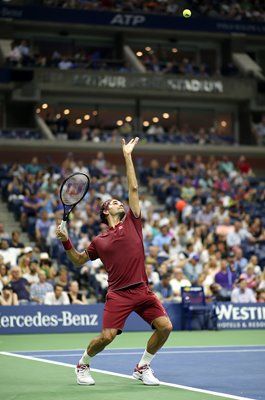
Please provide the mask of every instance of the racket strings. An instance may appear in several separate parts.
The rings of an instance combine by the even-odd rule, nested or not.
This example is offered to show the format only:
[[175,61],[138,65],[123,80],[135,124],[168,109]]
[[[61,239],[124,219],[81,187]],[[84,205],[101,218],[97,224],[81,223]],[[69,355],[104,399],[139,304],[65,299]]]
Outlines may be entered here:
[[88,179],[85,175],[77,174],[77,175],[69,177],[64,183],[61,192],[61,198],[64,204],[69,206],[78,202],[82,199],[87,191],[87,190],[89,183]]

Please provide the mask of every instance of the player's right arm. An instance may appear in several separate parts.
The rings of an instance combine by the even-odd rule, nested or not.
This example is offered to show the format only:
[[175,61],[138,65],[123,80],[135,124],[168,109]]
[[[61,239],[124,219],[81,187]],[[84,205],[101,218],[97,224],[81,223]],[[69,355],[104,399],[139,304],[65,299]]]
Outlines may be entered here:
[[60,225],[59,225],[56,230],[56,237],[60,240],[61,240],[63,246],[66,252],[67,256],[72,263],[78,266],[82,266],[85,263],[90,259],[88,254],[86,251],[80,252],[77,251],[74,247],[72,243],[69,238],[67,230],[65,229],[62,230]]

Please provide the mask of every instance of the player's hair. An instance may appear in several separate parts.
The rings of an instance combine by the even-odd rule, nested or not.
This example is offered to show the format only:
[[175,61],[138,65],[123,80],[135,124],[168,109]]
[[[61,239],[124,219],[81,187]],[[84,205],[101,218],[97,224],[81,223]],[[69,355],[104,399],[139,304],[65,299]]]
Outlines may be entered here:
[[109,199],[102,203],[100,210],[100,216],[101,222],[107,225],[108,225],[107,217],[105,213],[103,212],[108,210],[109,204],[111,201],[111,199]]

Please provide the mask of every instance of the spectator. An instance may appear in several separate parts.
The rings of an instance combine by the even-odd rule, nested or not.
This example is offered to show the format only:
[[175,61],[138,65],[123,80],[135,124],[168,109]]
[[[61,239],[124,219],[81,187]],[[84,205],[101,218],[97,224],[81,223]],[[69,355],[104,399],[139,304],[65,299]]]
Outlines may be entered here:
[[246,267],[246,270],[240,275],[240,279],[244,279],[246,282],[246,287],[249,288],[250,288],[255,291],[258,285],[258,278],[256,274],[254,272],[254,266],[252,263],[248,263]]
[[215,276],[215,283],[219,284],[221,286],[222,290],[222,297],[227,300],[229,301],[231,298],[231,293],[236,279],[236,275],[235,271],[232,271],[230,267],[227,265],[227,261],[226,259],[222,259],[220,265],[220,270]]
[[2,288],[2,287],[8,284],[10,280],[9,273],[8,275],[8,270],[6,264],[4,262],[3,256],[0,256],[0,292]]
[[14,293],[16,293],[18,298],[19,304],[28,304],[30,301],[30,287],[29,283],[26,279],[21,276],[21,268],[17,266],[16,266],[11,269],[11,277],[10,284]]
[[33,255],[33,251],[32,247],[28,246],[27,245],[24,249],[24,254],[22,254],[19,258],[19,266],[21,269],[22,276],[23,275],[29,272],[29,265]]
[[56,284],[53,292],[50,292],[46,293],[44,301],[45,306],[46,305],[66,305],[70,304],[70,301],[66,292],[64,291],[62,286],[58,284]]
[[13,248],[19,248],[21,249],[25,247],[24,243],[20,242],[20,240],[21,232],[16,230],[12,232],[10,241],[9,242],[9,246]]
[[0,240],[9,240],[10,238],[10,237],[9,233],[5,231],[5,228],[3,223],[0,223]]
[[191,282],[184,276],[182,268],[176,267],[173,270],[173,276],[170,281],[170,284],[172,288],[175,299],[176,300],[179,302],[181,302],[181,288],[184,287],[191,286]]
[[158,246],[162,251],[164,243],[165,244],[168,245],[170,245],[172,237],[170,234],[168,225],[162,225],[160,228],[160,233],[154,237],[153,242],[153,246]]
[[46,239],[48,235],[49,229],[52,224],[52,222],[49,218],[48,212],[45,210],[41,212],[41,217],[36,220],[35,231],[35,236],[38,247],[43,251],[46,251],[47,248],[46,243]]
[[155,285],[154,286],[154,291],[155,293],[162,302],[172,301],[174,298],[173,290],[171,285],[170,283],[171,277],[171,273],[167,272],[163,274],[161,278],[161,281]]
[[3,306],[12,306],[17,305],[19,304],[17,294],[13,292],[12,286],[9,284],[3,286],[2,291],[0,297],[0,305]]
[[31,259],[29,263],[29,272],[24,274],[23,273],[23,278],[25,278],[31,286],[33,283],[37,283],[39,282],[39,278],[38,274],[39,270],[39,264],[37,259]]
[[257,295],[257,302],[260,303],[265,303],[265,289],[258,289],[256,293]]
[[238,281],[238,287],[233,288],[232,292],[231,293],[231,302],[234,303],[254,303],[256,302],[256,298],[252,289],[248,288],[247,287],[247,283],[245,279],[241,277]]
[[243,256],[243,251],[241,247],[238,247],[234,249],[235,259],[235,263],[234,261],[235,267],[235,269],[241,273],[244,272],[248,263],[248,262],[247,258]]
[[77,304],[82,305],[87,304],[87,300],[84,294],[81,294],[79,291],[79,285],[77,281],[71,281],[69,289],[68,296],[71,305],[72,304]]
[[9,241],[6,239],[2,239],[0,243],[0,256],[2,256],[5,264],[11,267],[15,266],[17,263],[17,259],[18,257],[21,253],[21,249],[19,249],[13,248],[9,246]]
[[70,282],[70,275],[68,269],[64,266],[62,266],[59,271],[59,274],[54,278],[54,282],[57,286],[58,285],[62,286],[64,291],[68,291],[69,290]]
[[234,230],[227,233],[227,245],[230,249],[234,249],[235,246],[240,247],[242,239],[241,234],[240,235],[241,231],[242,225],[240,221],[235,221],[234,224]]
[[192,285],[196,285],[199,275],[203,272],[203,268],[201,263],[199,262],[200,258],[198,254],[194,253],[192,253],[189,258],[184,265],[184,267],[183,271],[188,280],[190,281]]
[[145,265],[146,275],[147,273],[148,282],[150,289],[153,290],[155,285],[159,283],[160,281],[159,275],[157,271],[155,271],[154,267],[152,264],[146,263]]
[[32,284],[30,288],[30,297],[32,302],[39,304],[43,304],[46,294],[50,292],[53,292],[53,286],[49,283],[46,280],[46,275],[44,271],[40,270],[38,273],[39,282],[35,283]]

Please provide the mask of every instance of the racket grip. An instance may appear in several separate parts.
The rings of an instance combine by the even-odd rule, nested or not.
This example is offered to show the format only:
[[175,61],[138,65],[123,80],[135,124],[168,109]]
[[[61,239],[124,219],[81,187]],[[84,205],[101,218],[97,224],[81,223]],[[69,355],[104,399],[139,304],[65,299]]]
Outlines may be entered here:
[[60,225],[61,230],[64,230],[66,227],[67,221],[62,220],[61,224]]

